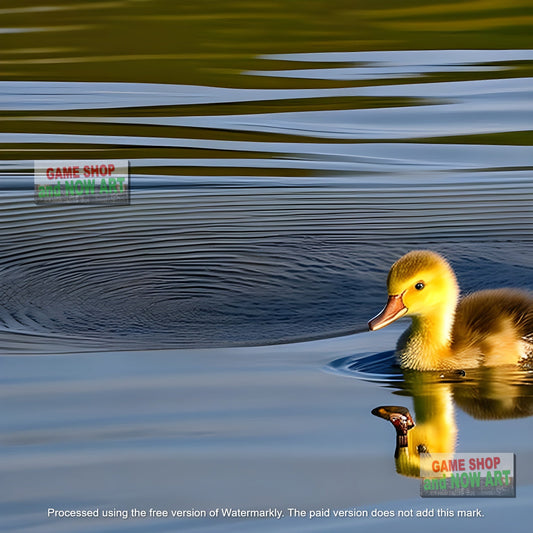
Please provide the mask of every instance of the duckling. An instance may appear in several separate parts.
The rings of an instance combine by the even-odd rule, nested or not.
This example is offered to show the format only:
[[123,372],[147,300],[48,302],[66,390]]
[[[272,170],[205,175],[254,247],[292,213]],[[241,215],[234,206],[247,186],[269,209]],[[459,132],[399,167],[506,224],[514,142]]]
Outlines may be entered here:
[[412,324],[400,337],[397,347],[397,355],[402,368],[425,371],[436,370],[449,370],[510,364],[516,364],[533,355],[533,297],[530,293],[516,289],[497,289],[478,291],[459,300],[459,288],[456,277],[449,263],[440,254],[425,250],[414,250],[401,257],[391,268],[387,280],[389,298],[385,308],[368,323],[370,331],[384,327],[403,316],[411,317]]

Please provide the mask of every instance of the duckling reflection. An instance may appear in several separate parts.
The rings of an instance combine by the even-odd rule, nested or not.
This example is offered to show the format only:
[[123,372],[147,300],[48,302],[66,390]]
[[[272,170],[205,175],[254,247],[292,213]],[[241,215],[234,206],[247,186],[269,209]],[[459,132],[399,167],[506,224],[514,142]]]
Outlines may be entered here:
[[[452,453],[455,449],[457,434],[457,429],[451,387],[451,383],[442,381],[439,374],[405,371],[405,392],[413,397],[416,424],[407,408],[398,406],[381,406],[372,410],[372,414],[390,421],[396,429],[396,446],[395,455],[396,469],[398,473],[407,476],[416,477],[420,476],[420,453]],[[398,421],[403,416],[402,424]]]
[[400,474],[412,477],[420,477],[420,453],[451,453],[455,451],[458,433],[455,415],[455,405],[473,418],[485,420],[507,419],[533,416],[533,375],[515,368],[485,367],[467,372],[452,372],[444,374],[435,372],[404,371],[403,395],[413,396],[414,418],[407,408],[399,406],[381,406],[372,410],[372,414],[390,421],[396,429],[396,446],[395,455],[396,471]]
[[493,420],[529,417],[533,415],[533,373],[525,372],[512,367],[481,367],[468,372],[463,380],[457,380],[453,385],[453,397],[456,405],[462,410],[474,418],[482,420]]

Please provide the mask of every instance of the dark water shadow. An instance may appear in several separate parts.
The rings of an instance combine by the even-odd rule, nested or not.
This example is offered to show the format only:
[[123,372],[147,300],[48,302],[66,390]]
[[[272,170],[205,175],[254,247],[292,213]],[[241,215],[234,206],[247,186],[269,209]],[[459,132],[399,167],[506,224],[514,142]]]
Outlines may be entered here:
[[335,360],[328,364],[327,369],[336,373],[355,378],[368,381],[399,384],[403,379],[403,373],[395,359],[394,350],[377,353],[365,353],[348,356]]

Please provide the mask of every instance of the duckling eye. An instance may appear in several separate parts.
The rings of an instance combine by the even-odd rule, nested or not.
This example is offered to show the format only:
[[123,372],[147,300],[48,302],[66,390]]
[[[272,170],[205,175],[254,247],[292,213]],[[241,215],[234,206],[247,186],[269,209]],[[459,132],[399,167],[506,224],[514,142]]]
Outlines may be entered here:
[[425,286],[423,282],[417,282],[419,283],[415,284],[415,289],[418,290],[422,290]]

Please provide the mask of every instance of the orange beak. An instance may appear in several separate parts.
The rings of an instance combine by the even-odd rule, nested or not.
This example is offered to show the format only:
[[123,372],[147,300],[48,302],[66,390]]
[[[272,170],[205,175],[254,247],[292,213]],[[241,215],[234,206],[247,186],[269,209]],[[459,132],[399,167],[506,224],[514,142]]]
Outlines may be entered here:
[[397,319],[406,314],[408,310],[405,306],[402,299],[403,293],[396,295],[390,295],[387,303],[384,309],[376,316],[368,322],[369,329],[372,331],[383,328]]

